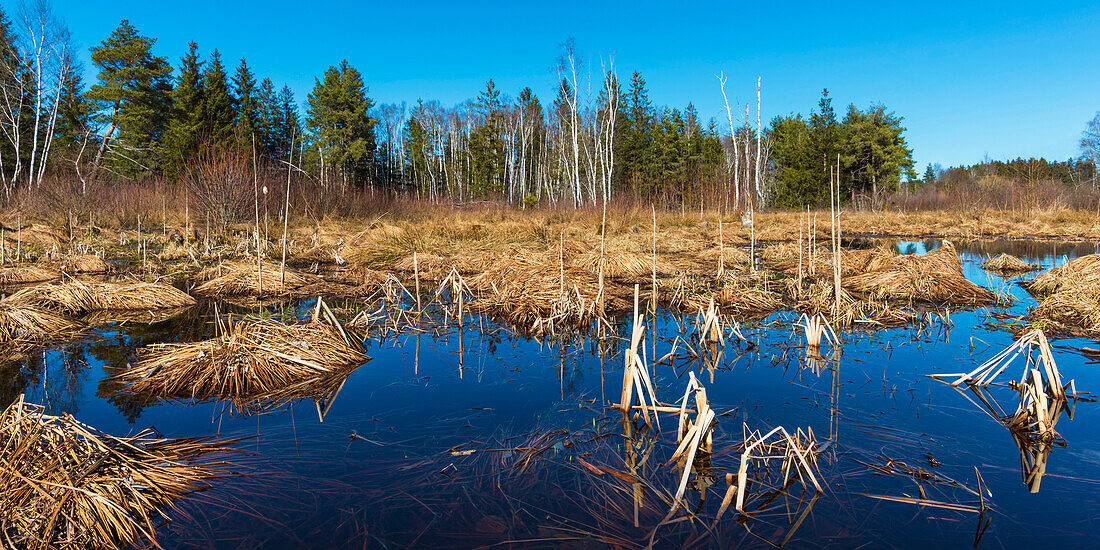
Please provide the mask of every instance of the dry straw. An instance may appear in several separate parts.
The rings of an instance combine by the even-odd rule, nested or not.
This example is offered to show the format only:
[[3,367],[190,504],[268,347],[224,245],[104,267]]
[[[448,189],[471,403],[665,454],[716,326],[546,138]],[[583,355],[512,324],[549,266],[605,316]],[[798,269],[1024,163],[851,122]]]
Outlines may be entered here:
[[215,297],[284,295],[309,283],[310,279],[305,275],[289,269],[282,272],[279,264],[269,263],[262,263],[259,268],[251,262],[226,262],[214,267],[206,268],[197,275],[197,279],[207,281],[193,289],[196,294]]
[[996,273],[1015,274],[1025,273],[1039,269],[1039,266],[1027,263],[1017,257],[1003,253],[1002,254],[983,263],[983,268]]
[[140,350],[138,359],[129,370],[114,377],[117,381],[127,385],[127,391],[167,398],[249,398],[276,395],[290,386],[331,376],[356,367],[368,360],[361,343],[348,335],[326,304],[319,300],[312,321],[302,324],[287,324],[271,320],[247,318],[225,323],[217,337],[202,342],[153,344]]
[[203,456],[225,451],[229,441],[214,441],[208,438],[166,439],[150,429],[126,438],[113,437],[82,424],[69,415],[55,416],[44,414],[43,407],[25,402],[21,396],[0,417],[0,528],[6,548],[48,549],[129,548],[136,544],[154,544],[155,529],[165,521],[176,500],[190,493],[207,488],[209,479],[228,474],[223,463],[196,464]]
[[954,245],[945,240],[939,249],[924,255],[897,255],[885,261],[872,261],[865,273],[844,278],[844,289],[894,300],[908,300],[946,304],[973,305],[993,303],[997,296],[988,289],[975,284],[965,278]]
[[6,298],[1,302],[21,306],[33,306],[76,315],[99,310],[146,310],[185,307],[195,304],[195,300],[183,291],[167,285],[155,283],[102,283],[71,280],[63,283],[40,285],[23,289]]

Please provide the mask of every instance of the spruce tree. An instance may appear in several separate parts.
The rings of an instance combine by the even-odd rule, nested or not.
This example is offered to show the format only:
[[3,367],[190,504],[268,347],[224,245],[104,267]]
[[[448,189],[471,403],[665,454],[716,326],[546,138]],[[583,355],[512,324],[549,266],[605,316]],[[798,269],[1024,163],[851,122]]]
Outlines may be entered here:
[[212,54],[203,74],[203,111],[202,130],[211,139],[222,139],[228,137],[234,128],[235,118],[233,106],[234,100],[231,95],[224,66],[221,62],[221,55],[216,48]]
[[273,83],[270,79],[266,78],[261,81],[256,93],[256,104],[257,118],[256,122],[257,136],[257,144],[265,156],[273,158],[282,158],[286,157],[286,151],[280,151],[278,145],[276,137],[280,112]]
[[280,91],[276,101],[278,108],[278,122],[274,133],[276,155],[282,155],[287,154],[294,143],[301,143],[302,139],[298,107],[292,91],[288,86],[284,85]]
[[236,115],[236,133],[238,142],[248,147],[252,139],[256,139],[257,149],[262,143],[262,136],[258,135],[259,123],[260,118],[255,78],[248,66],[245,58],[241,58],[233,79],[234,108]]
[[179,75],[176,80],[176,86],[172,93],[172,104],[171,115],[162,145],[162,155],[165,159],[165,170],[170,174],[178,174],[184,167],[196,148],[202,130],[204,98],[204,82],[202,72],[203,61],[198,57],[198,46],[194,41],[188,43],[188,52],[180,58]]
[[148,174],[156,170],[158,165],[156,150],[166,122],[170,104],[169,100],[171,68],[166,59],[152,55],[152,48],[157,40],[143,36],[127,20],[123,20],[107,39],[91,49],[92,62],[99,70],[97,81],[85,95],[93,104],[98,114],[96,120],[106,126],[94,163],[96,171],[102,163],[109,161],[117,171],[132,175]]
[[344,183],[360,184],[364,182],[374,161],[375,143],[374,127],[377,121],[368,114],[374,103],[366,95],[367,90],[360,72],[343,60],[340,64],[326,69],[323,79],[316,79],[314,88],[307,98],[307,126],[325,162]]

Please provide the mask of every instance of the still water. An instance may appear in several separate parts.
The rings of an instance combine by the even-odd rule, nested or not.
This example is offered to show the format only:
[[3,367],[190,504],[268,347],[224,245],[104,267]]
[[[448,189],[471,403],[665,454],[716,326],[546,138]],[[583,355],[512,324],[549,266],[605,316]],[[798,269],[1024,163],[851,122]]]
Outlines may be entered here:
[[[661,525],[680,474],[668,461],[676,446],[676,415],[662,414],[660,431],[627,424],[606,405],[620,400],[624,342],[561,337],[539,344],[486,319],[469,318],[463,330],[430,322],[420,331],[367,339],[370,361],[353,373],[331,403],[302,402],[260,415],[242,418],[218,403],[162,402],[123,393],[104,379],[127,366],[137,348],[155,342],[198,340],[214,335],[210,302],[161,323],[108,325],[73,342],[0,365],[0,398],[6,406],[22,393],[54,414],[67,413],[107,433],[124,436],[152,425],[168,437],[202,436],[245,437],[230,459],[242,475],[213,480],[211,489],[180,501],[157,541],[166,548],[306,548],[503,547],[555,548],[710,547],[870,548],[1100,546],[1100,404],[1082,401],[1055,426],[1066,445],[1052,447],[1037,493],[1023,482],[1021,451],[1010,433],[954,389],[923,375],[970,371],[1013,341],[999,324],[1036,304],[1017,283],[1041,272],[1006,280],[980,268],[985,257],[1007,251],[1048,268],[1096,250],[1095,246],[1023,242],[957,243],[968,279],[1014,297],[1013,306],[952,312],[953,329],[931,326],[842,332],[838,360],[816,368],[806,363],[796,314],[786,310],[741,325],[754,348],[729,346],[708,365],[680,352],[668,364],[652,364],[672,350],[677,335],[689,335],[692,316],[661,315],[649,321],[646,346],[658,400],[670,404],[681,397],[691,371],[699,377],[718,416],[713,455],[686,492],[685,507],[694,517]],[[714,520],[726,488],[725,474],[737,473],[743,429],[767,431],[775,427],[812,429],[819,442],[829,442],[818,463],[824,493],[816,499],[797,482],[772,499],[758,498],[746,516],[731,510]],[[1080,348],[1098,345],[1081,339],[1057,339],[1053,353],[1064,379],[1075,379],[1078,391],[1100,393],[1100,373]],[[976,506],[978,498],[959,486],[977,489],[976,468],[983,478],[992,511],[982,515],[866,496],[918,497]],[[896,243],[901,252],[921,254],[940,245],[934,240]],[[304,300],[281,314],[303,316],[313,303]],[[916,475],[885,475],[871,466],[901,470],[902,463]],[[627,322],[621,319],[615,332],[628,336]],[[596,475],[585,463],[614,472]]]

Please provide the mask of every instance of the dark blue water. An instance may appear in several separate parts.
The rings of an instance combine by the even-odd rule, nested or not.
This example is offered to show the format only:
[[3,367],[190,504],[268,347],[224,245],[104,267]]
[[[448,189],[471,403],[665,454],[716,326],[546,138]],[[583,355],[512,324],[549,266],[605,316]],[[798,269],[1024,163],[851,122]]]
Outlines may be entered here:
[[[1014,306],[951,312],[954,327],[944,333],[939,325],[843,332],[840,359],[820,370],[805,365],[795,313],[783,311],[741,327],[756,349],[727,348],[711,368],[681,354],[669,365],[651,366],[659,401],[670,403],[682,396],[690,370],[697,373],[719,418],[709,488],[689,489],[686,506],[695,516],[657,528],[669,507],[660,495],[675,492],[679,471],[664,464],[675,446],[676,416],[663,413],[660,433],[634,434],[607,405],[620,399],[624,344],[617,339],[602,345],[579,336],[534,342],[485,319],[469,318],[464,331],[427,321],[422,332],[367,340],[371,361],[351,375],[321,423],[315,402],[307,400],[260,416],[240,417],[218,403],[160,402],[126,394],[104,380],[133,359],[133,349],[153,342],[202,339],[213,335],[209,303],[156,325],[129,324],[98,329],[77,342],[11,360],[0,368],[0,396],[7,404],[21,393],[55,413],[66,412],[108,433],[123,435],[154,425],[164,436],[250,437],[236,445],[245,453],[231,456],[242,476],[213,480],[211,489],[181,501],[157,542],[167,548],[367,548],[508,546],[589,548],[646,546],[652,533],[654,546],[766,547],[784,542],[789,547],[883,548],[974,547],[999,548],[1100,546],[1100,405],[1082,401],[1055,426],[1067,446],[1052,448],[1039,491],[1032,494],[1022,480],[1020,451],[1009,432],[950,387],[923,375],[969,371],[1012,342],[1012,335],[997,324],[1024,313],[1036,302],[1016,283],[1040,272],[1007,281],[979,267],[992,246],[1000,246],[1048,268],[1096,248],[1028,243],[979,244],[959,247],[968,279],[1016,298]],[[825,493],[816,500],[797,483],[754,515],[740,518],[732,509],[717,523],[713,519],[726,488],[723,475],[736,472],[743,425],[752,430],[811,428],[819,441],[831,441],[817,463]],[[975,467],[985,479],[992,511],[983,515],[871,498],[865,494],[915,497],[977,505],[977,497],[949,483],[878,473],[864,464],[884,464],[890,458],[977,489]],[[1100,392],[1100,376],[1078,348],[1097,344],[1079,339],[1057,339],[1054,356],[1064,379],[1075,379],[1078,390]],[[631,482],[588,472],[578,459],[646,479],[637,528]],[[685,319],[666,314],[657,318],[656,356],[665,356]],[[936,241],[898,242],[899,250],[920,254],[938,246]],[[648,451],[646,465],[637,469],[633,443]],[[527,446],[546,450],[524,463]],[[285,314],[309,310],[308,300]],[[647,333],[648,356],[655,353]]]

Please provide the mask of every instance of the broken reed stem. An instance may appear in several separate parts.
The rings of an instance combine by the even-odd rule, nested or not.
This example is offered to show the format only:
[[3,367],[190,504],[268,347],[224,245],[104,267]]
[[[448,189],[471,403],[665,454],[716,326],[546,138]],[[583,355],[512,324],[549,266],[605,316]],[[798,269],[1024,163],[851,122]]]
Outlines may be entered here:
[[253,132],[252,137],[252,158],[254,181],[254,211],[255,215],[254,222],[254,235],[257,259],[257,268],[258,286],[260,294],[262,294],[262,261],[259,226],[258,201],[258,176],[255,141],[255,135]]
[[655,205],[651,204],[653,226],[652,224],[652,310],[656,315],[658,304],[658,295],[656,265],[656,249],[657,229],[655,209]]
[[284,224],[282,240],[282,258],[280,266],[280,272],[281,284],[285,289],[285,270],[287,251],[287,242],[288,222],[289,208],[290,188],[292,165],[292,160],[293,144],[295,136],[292,133],[292,139],[290,145],[290,149],[287,167],[287,178],[286,193],[284,199]]
[[723,226],[723,222],[721,216],[719,215],[718,223],[719,235],[719,263],[717,275],[716,279],[721,279],[724,271],[724,249]]
[[417,307],[418,315],[422,309],[421,305],[420,288],[420,282],[418,264],[417,254],[414,250],[413,259],[414,275]]

